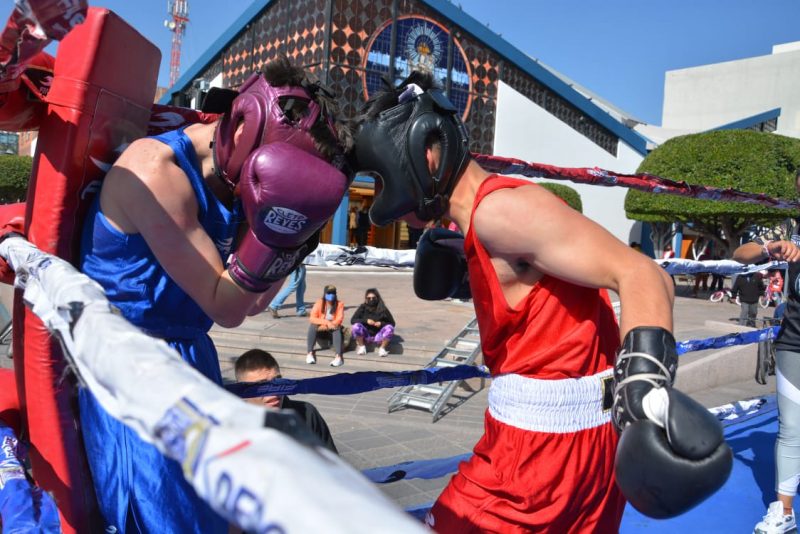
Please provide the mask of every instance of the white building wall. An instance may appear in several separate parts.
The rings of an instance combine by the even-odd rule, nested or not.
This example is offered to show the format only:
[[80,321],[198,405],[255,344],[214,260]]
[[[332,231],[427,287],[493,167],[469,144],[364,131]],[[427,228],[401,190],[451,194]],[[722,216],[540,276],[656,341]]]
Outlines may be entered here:
[[[495,131],[494,153],[499,156],[512,157],[529,161],[567,167],[598,167],[622,173],[634,173],[644,157],[623,142],[619,141],[617,158],[588,139],[506,84],[501,81],[499,85]],[[619,187],[602,187],[576,183],[566,180],[546,180],[570,186],[580,194],[584,214],[600,224],[625,243],[632,241],[642,241],[638,231],[632,232],[635,222],[626,218],[624,208],[624,200],[627,189]]]
[[666,72],[662,124],[663,128],[686,129],[698,131],[711,129],[777,108],[781,108],[776,133],[800,138],[800,52],[793,42],[775,47],[770,55]]

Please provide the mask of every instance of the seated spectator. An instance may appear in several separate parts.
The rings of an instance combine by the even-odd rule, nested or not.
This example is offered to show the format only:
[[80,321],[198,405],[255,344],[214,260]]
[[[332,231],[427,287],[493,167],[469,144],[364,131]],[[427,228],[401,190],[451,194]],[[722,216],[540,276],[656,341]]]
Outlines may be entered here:
[[356,340],[357,347],[356,354],[361,355],[366,354],[367,349],[366,343],[373,342],[379,345],[378,353],[381,358],[388,355],[387,348],[394,334],[395,320],[382,299],[377,289],[371,288],[365,291],[365,302],[359,306],[351,319],[352,333]]
[[[319,412],[312,404],[302,401],[297,401],[283,395],[272,395],[256,398],[245,399],[247,402],[275,409],[286,409],[295,411],[300,418],[328,449],[338,454],[328,426]],[[236,361],[234,369],[236,381],[244,383],[269,382],[282,377],[278,363],[270,353],[259,349],[252,349],[242,354]]]
[[327,285],[324,290],[323,297],[315,302],[310,315],[310,323],[307,338],[307,351],[306,364],[316,364],[316,357],[314,347],[317,340],[331,340],[334,346],[335,356],[330,365],[336,367],[343,365],[343,330],[342,325],[344,314],[344,302],[338,301],[336,287],[332,285]]

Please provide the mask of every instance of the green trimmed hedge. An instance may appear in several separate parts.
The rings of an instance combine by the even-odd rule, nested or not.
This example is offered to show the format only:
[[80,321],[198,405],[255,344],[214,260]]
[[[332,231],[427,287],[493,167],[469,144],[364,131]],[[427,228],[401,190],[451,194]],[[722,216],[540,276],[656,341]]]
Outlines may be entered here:
[[[800,140],[779,135],[745,130],[723,130],[674,138],[654,150],[643,160],[638,171],[693,184],[736,189],[786,199],[797,198],[794,182],[795,174],[800,167]],[[628,218],[644,221],[665,222],[717,219],[721,217],[750,222],[774,221],[798,215],[797,211],[771,209],[760,205],[708,200],[699,200],[664,194],[655,194],[631,190],[626,194],[625,207]]]
[[582,202],[579,193],[574,189],[566,185],[548,182],[538,184],[562,199],[571,207],[577,211],[582,213]]
[[32,168],[32,157],[26,156],[0,155],[0,204],[5,204],[18,202],[26,199],[28,184]]

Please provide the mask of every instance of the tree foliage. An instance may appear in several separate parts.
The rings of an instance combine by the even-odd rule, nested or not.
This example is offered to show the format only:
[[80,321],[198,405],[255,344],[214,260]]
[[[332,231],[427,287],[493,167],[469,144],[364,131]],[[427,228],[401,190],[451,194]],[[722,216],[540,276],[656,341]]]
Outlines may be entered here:
[[32,158],[27,156],[2,155],[0,158],[0,204],[12,203],[25,200],[30,176],[32,168]]
[[[638,171],[693,184],[729,188],[786,199],[796,198],[795,177],[800,167],[800,140],[774,134],[742,130],[725,130],[672,138],[649,154],[640,165]],[[788,217],[797,217],[798,211],[769,208],[754,204],[696,199],[631,190],[626,194],[625,207],[628,218],[648,222],[679,222],[689,225],[702,236],[730,253],[737,247],[741,237],[753,226],[776,226]]]
[[579,193],[574,189],[568,186],[561,184],[546,182],[538,184],[540,185],[565,201],[568,205],[577,211],[582,213],[582,202]]

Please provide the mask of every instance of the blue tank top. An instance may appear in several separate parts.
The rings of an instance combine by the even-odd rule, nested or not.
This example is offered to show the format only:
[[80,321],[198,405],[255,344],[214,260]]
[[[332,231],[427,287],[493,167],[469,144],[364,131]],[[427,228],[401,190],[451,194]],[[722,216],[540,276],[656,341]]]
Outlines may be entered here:
[[[110,302],[119,308],[123,316],[149,334],[166,339],[191,339],[208,332],[214,322],[165,272],[140,234],[125,234],[112,226],[102,212],[98,196],[89,213],[82,236],[81,257],[81,270],[104,288]],[[238,226],[241,220],[239,202],[231,210],[224,206],[210,190],[203,179],[193,145],[182,128],[153,137],[171,147],[177,162],[188,178],[195,192],[199,206],[198,221],[216,245],[223,263],[227,262]]]

